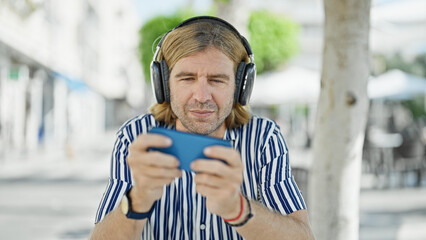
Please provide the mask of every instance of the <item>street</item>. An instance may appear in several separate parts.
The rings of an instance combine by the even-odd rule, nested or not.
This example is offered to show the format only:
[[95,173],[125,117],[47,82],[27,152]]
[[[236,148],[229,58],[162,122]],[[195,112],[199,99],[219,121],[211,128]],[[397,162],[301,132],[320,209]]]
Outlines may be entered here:
[[426,188],[408,188],[404,189],[374,190],[365,190],[361,192],[360,205],[360,239],[365,240],[422,240],[426,239]]
[[[87,239],[93,226],[94,218],[99,201],[106,185],[109,166],[107,152],[101,157],[96,158],[88,156],[70,161],[64,160],[55,162],[47,161],[41,163],[27,163],[29,170],[21,169],[17,171],[18,165],[14,166],[9,165],[5,168],[0,169],[0,240],[50,240]],[[369,189],[361,191],[360,206],[360,240],[426,240],[426,188],[407,188],[399,189],[379,190]]]
[[66,239],[87,239],[92,228],[97,205],[104,188],[104,183],[83,181],[69,181],[49,182],[37,181],[33,182],[26,180],[13,182],[3,181],[0,184],[0,225],[0,239],[8,240],[41,239],[47,240]]
[[106,185],[109,167],[109,150],[90,151],[75,156],[68,160],[64,153],[44,154],[37,156],[32,155],[31,159],[17,157],[16,163],[12,162],[0,166],[0,240],[25,240],[29,239],[50,240],[87,239],[93,227],[96,210]]

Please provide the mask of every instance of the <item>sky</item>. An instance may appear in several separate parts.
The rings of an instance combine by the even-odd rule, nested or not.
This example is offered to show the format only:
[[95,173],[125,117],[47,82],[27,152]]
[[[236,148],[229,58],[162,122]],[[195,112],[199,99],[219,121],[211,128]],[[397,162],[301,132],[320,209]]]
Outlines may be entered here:
[[[147,0],[132,0],[136,6],[142,22],[144,22],[153,17],[157,15],[165,15],[172,14],[190,1],[191,0],[163,0],[159,1]],[[194,10],[197,12],[204,12],[208,10],[211,4],[212,0],[192,0],[194,3]]]

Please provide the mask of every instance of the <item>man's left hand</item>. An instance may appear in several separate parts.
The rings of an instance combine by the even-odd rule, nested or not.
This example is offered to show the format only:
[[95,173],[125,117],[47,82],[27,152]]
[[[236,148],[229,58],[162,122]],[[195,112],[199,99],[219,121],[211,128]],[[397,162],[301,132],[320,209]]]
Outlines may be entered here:
[[195,177],[196,191],[207,198],[206,202],[207,208],[210,212],[220,216],[225,219],[234,218],[239,214],[241,206],[240,195],[240,189],[243,179],[243,165],[238,151],[232,148],[219,146],[214,146],[204,149],[204,154],[213,159],[200,159],[195,161],[191,164],[191,168],[197,173]]

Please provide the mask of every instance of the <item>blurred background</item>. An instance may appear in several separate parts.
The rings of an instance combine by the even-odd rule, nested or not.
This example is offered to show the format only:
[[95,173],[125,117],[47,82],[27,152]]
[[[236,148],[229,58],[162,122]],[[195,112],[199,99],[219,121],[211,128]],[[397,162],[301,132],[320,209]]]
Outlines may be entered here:
[[[159,37],[184,19],[199,14],[220,16],[232,23],[249,40],[254,52],[258,73],[251,101],[252,112],[278,121],[289,146],[293,173],[309,204],[307,185],[312,158],[311,142],[314,131],[316,104],[319,95],[323,39],[323,2],[318,0],[203,0],[157,1],[135,0],[114,1],[84,0],[0,0],[0,239],[87,239],[93,226],[94,217],[108,177],[110,155],[118,128],[128,119],[145,111],[153,103],[149,75],[149,64]],[[371,59],[371,75],[368,86],[370,105],[363,155],[360,209],[360,239],[426,239],[426,0],[372,0],[370,37]]]

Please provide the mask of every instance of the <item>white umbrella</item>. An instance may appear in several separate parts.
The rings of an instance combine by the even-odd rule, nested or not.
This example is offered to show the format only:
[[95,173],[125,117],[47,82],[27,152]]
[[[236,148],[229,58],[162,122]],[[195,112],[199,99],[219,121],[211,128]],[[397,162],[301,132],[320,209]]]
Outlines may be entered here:
[[376,78],[370,80],[368,86],[368,94],[371,99],[387,99],[402,100],[412,98],[413,96],[426,94],[426,79],[409,74],[404,72],[400,70],[395,69],[387,72],[381,75]]
[[293,66],[283,71],[266,73],[258,76],[256,80],[251,98],[250,105],[264,105],[288,103],[288,102],[295,103],[311,103],[316,102],[320,91],[320,76],[319,72],[299,67]]
[[[255,106],[288,103],[316,103],[318,99],[320,91],[320,73],[315,71],[299,67],[291,67],[283,71],[266,73],[258,76],[255,83],[250,103]],[[396,69],[387,72],[375,78],[371,78],[368,84],[368,95],[370,99],[385,99],[402,100],[412,98],[413,96],[426,94],[426,79],[409,74]]]

